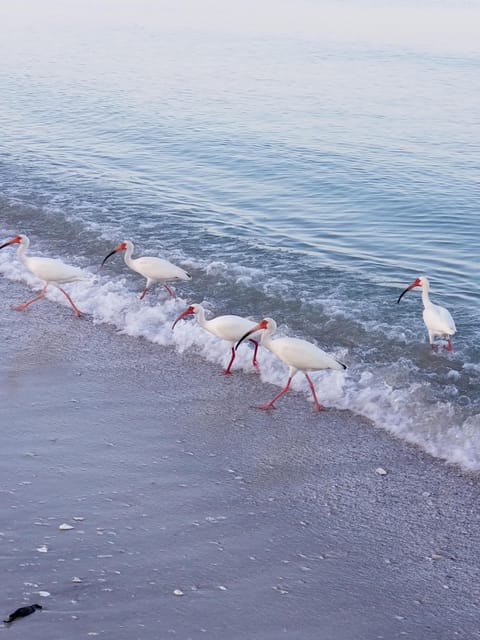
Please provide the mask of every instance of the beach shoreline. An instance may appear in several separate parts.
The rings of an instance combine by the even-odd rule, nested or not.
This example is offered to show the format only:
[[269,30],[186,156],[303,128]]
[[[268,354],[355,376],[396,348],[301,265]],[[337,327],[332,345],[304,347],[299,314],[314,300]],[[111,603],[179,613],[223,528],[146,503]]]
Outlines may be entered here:
[[[480,596],[478,546],[480,484],[478,475],[455,468],[400,440],[350,412],[329,409],[316,415],[303,394],[289,392],[272,412],[256,411],[251,405],[274,389],[242,371],[222,377],[217,366],[190,352],[179,352],[119,333],[111,325],[94,325],[90,318],[75,319],[68,308],[45,299],[20,315],[8,306],[30,292],[25,286],[2,278],[0,391],[3,416],[0,525],[3,577],[1,588],[2,618],[24,604],[40,603],[45,609],[10,625],[10,638],[81,638],[93,635],[126,640],[154,638],[269,639],[283,637],[301,640],[327,638],[332,640],[410,637],[426,639],[479,638],[478,607]],[[74,528],[61,531],[62,523]]]

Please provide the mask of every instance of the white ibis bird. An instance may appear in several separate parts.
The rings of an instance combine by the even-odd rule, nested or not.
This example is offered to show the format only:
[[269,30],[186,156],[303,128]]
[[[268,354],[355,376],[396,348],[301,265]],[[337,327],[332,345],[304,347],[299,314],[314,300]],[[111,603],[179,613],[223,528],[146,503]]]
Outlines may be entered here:
[[39,294],[30,300],[13,308],[19,311],[26,309],[29,305],[45,296],[46,290],[49,284],[56,286],[65,296],[74,310],[75,316],[80,317],[81,313],[74,303],[70,296],[60,285],[80,280],[85,278],[83,272],[78,268],[68,265],[57,259],[42,257],[34,257],[26,256],[25,254],[30,244],[29,238],[26,235],[20,234],[1,245],[0,249],[13,244],[19,244],[17,251],[17,256],[24,266],[34,275],[43,282],[44,286]]
[[230,343],[231,345],[231,357],[227,367],[224,371],[224,374],[230,374],[232,365],[235,359],[236,353],[234,346],[246,332],[249,332],[249,339],[254,344],[253,365],[258,370],[258,364],[256,358],[259,344],[255,334],[251,329],[255,327],[256,323],[240,316],[232,315],[227,315],[219,316],[206,321],[204,308],[199,304],[193,304],[188,307],[177,317],[172,326],[172,331],[179,320],[189,315],[195,315],[198,323],[201,327],[215,336]]
[[128,240],[122,242],[109,253],[103,260],[102,267],[108,259],[117,252],[121,251],[125,251],[124,260],[129,268],[145,277],[147,281],[147,283],[139,299],[143,299],[148,291],[154,283],[159,282],[163,285],[171,297],[175,295],[166,282],[175,281],[186,281],[191,279],[191,275],[179,267],[166,260],[155,257],[142,257],[133,259],[134,244]]
[[431,303],[429,296],[429,281],[425,276],[419,277],[402,292],[397,301],[398,304],[402,297],[410,290],[416,287],[422,287],[423,319],[428,332],[429,340],[432,349],[435,349],[434,340],[435,336],[443,337],[447,339],[447,350],[452,352],[452,346],[450,337],[456,333],[456,327],[453,319],[449,311],[444,307]]
[[311,389],[314,401],[314,407],[317,411],[323,408],[318,401],[313,383],[307,371],[315,371],[324,369],[345,370],[346,366],[313,344],[301,339],[288,337],[271,339],[277,328],[276,322],[271,318],[264,318],[241,338],[236,345],[236,349],[242,341],[250,336],[253,332],[262,331],[261,344],[289,366],[289,376],[285,387],[268,402],[258,408],[265,410],[274,407],[275,401],[288,391],[292,379],[299,370],[303,372]]

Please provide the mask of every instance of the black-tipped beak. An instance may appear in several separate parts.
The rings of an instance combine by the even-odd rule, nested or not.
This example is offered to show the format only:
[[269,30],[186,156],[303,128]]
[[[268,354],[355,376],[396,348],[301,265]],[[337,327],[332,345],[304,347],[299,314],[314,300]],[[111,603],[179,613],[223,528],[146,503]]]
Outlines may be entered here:
[[172,325],[171,329],[173,330],[178,322],[180,320],[189,315],[193,314],[194,312],[193,308],[190,306],[185,309],[175,320]]
[[402,298],[409,290],[409,288],[408,288],[404,290],[400,295],[397,301],[397,305],[399,303]]
[[101,264],[101,267],[103,267],[106,261],[117,252],[117,249],[114,249],[104,258]]
[[238,341],[235,346],[235,351],[237,350],[240,344],[252,334],[258,331],[258,326],[256,326],[244,334]]
[[2,249],[7,246],[9,246],[11,245],[19,242],[19,238],[14,238],[6,242],[0,246],[0,249]]
[[409,291],[416,286],[419,286],[415,284],[417,283],[413,283],[407,287],[400,295],[397,301],[397,305],[398,304],[404,295]]

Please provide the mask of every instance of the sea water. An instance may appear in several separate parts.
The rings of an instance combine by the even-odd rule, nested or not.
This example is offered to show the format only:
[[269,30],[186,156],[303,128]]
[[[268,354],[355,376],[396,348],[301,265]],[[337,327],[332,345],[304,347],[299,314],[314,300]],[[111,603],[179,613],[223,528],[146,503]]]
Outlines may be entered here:
[[[125,333],[182,350],[191,349],[222,365],[229,359],[229,346],[207,334],[191,320],[170,328],[175,317],[191,302],[203,302],[209,316],[232,313],[256,319],[275,317],[281,335],[303,337],[345,361],[348,371],[314,373],[319,398],[323,405],[350,410],[439,457],[469,469],[480,469],[479,260],[480,56],[474,47],[450,46],[452,42],[388,42],[388,38],[323,38],[280,30],[224,29],[164,24],[141,13],[142,2],[135,19],[73,19],[24,14],[0,25],[0,230],[2,242],[21,232],[30,235],[32,255],[55,256],[85,269],[87,280],[68,286],[75,302],[97,322],[109,322]],[[156,254],[190,271],[193,281],[174,285],[177,297],[171,300],[159,284],[142,302],[137,300],[145,281],[128,269],[118,255],[99,270],[103,257],[125,238],[136,243],[136,256]],[[429,349],[418,288],[397,303],[398,294],[420,274],[430,278],[432,300],[450,309],[457,326],[453,352]],[[0,273],[38,288],[39,284],[15,258],[11,248],[0,251]],[[262,380],[284,385],[288,368],[264,350],[260,354]],[[236,367],[251,372],[249,348],[239,349]],[[306,380],[298,374],[292,386],[308,395]],[[55,289],[48,296],[66,303]],[[425,11],[436,11],[427,1]]]

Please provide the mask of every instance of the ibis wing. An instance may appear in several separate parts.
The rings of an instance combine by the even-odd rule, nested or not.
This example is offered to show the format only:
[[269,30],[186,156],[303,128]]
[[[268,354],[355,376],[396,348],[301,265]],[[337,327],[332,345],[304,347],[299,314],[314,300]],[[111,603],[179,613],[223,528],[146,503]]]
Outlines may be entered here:
[[182,269],[166,260],[159,258],[146,256],[138,258],[132,261],[135,271],[136,271],[145,277],[154,281],[177,280],[189,280],[190,276]]
[[[222,315],[205,322],[205,328],[216,336],[224,340],[231,342],[236,342],[256,325],[256,323],[252,321],[242,317],[234,315]],[[255,339],[259,335],[256,333],[248,337]]]
[[79,268],[68,265],[57,259],[42,257],[30,257],[25,260],[26,266],[41,280],[49,282],[56,282],[60,284],[82,279],[86,276]]
[[453,319],[449,311],[444,307],[437,305],[432,305],[425,308],[423,314],[425,324],[429,330],[439,335],[454,335],[456,332],[456,327]]
[[292,366],[300,370],[338,369],[345,369],[342,365],[330,355],[311,343],[297,338],[281,338],[271,341],[268,348],[278,357],[290,366]]

